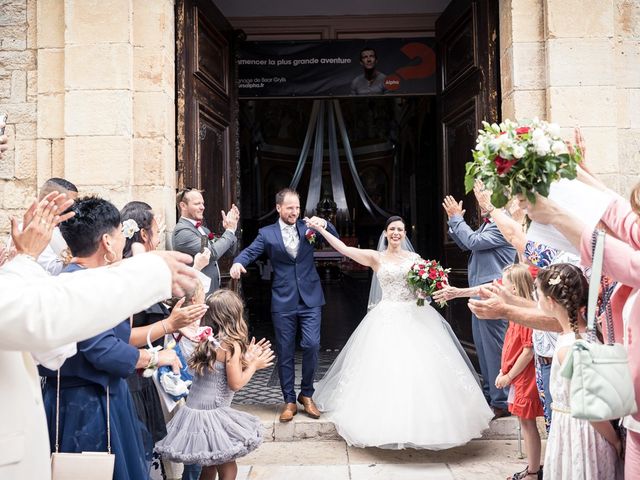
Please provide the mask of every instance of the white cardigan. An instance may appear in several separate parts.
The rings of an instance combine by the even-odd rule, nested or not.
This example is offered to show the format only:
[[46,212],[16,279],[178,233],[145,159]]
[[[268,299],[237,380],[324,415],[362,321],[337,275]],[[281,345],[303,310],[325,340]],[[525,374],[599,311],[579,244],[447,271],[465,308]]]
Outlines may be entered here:
[[84,340],[113,327],[129,316],[171,296],[171,272],[163,260],[153,254],[143,254],[124,261],[118,266],[92,269],[51,277],[36,263],[20,255],[0,269],[0,479],[46,480],[50,478],[50,452],[46,422],[37,370],[29,352],[46,351],[67,343]]

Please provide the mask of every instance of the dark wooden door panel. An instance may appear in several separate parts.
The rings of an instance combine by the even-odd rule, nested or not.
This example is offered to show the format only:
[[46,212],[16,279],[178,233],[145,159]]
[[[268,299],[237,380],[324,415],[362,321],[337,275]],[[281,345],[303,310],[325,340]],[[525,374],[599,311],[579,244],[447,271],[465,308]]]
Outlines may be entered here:
[[[237,123],[238,107],[235,86],[234,35],[233,29],[211,0],[176,0],[176,26],[177,140],[178,187],[192,186],[204,190],[206,224],[216,233],[222,233],[220,210],[228,210],[232,203],[237,203],[238,194],[237,169]],[[220,262],[222,279],[227,278],[232,256],[226,254]]]
[[[441,180],[442,196],[451,194],[458,200],[464,200],[465,218],[474,229],[478,226],[479,214],[473,195],[465,196],[463,182],[466,162],[470,161],[477,134],[483,119],[492,122],[498,120],[498,102],[499,94],[497,30],[498,0],[454,0],[436,22],[439,67],[438,90],[439,146],[442,176]],[[447,234],[446,214],[441,213],[441,229],[440,234],[444,263],[453,269],[450,276],[452,285],[467,286],[467,265],[468,255],[460,250]],[[462,342],[468,345],[472,344],[470,314],[465,301],[455,300],[446,308],[445,315]]]

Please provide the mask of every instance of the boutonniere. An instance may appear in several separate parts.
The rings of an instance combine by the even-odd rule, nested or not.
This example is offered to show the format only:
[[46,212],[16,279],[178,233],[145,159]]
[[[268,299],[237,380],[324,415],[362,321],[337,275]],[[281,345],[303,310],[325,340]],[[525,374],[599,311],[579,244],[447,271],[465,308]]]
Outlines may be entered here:
[[212,232],[209,232],[208,237],[209,240],[214,242],[218,240],[220,237]]
[[316,241],[316,237],[317,235],[316,231],[311,229],[307,229],[305,233],[305,237],[309,243],[309,244],[313,245]]

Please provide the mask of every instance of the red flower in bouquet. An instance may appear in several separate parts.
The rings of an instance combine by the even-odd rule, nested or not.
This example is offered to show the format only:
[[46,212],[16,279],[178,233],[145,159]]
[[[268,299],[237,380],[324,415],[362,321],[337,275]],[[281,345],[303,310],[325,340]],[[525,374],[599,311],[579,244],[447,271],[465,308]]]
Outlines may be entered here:
[[[416,293],[417,301],[417,306],[423,306],[426,299],[433,295],[435,291],[439,290],[448,284],[448,274],[451,269],[445,269],[436,260],[419,260],[412,265],[407,275],[407,282],[413,288]],[[441,302],[440,306],[446,305],[446,302]]]
[[504,175],[508,173],[517,162],[517,159],[508,160],[497,155],[494,161],[498,175]]
[[305,237],[309,243],[313,245],[315,243],[317,235],[315,230],[309,229],[307,229],[305,233]]
[[578,165],[582,159],[580,148],[568,146],[560,135],[561,131],[558,125],[537,119],[521,124],[507,120],[499,124],[483,122],[483,130],[480,130],[473,153],[473,161],[466,164],[465,189],[468,194],[474,187],[476,180],[480,180],[491,193],[491,203],[498,208],[504,207],[511,197],[519,195],[527,198],[531,203],[535,202],[536,194],[548,197],[552,183],[562,178],[572,179],[576,178]]

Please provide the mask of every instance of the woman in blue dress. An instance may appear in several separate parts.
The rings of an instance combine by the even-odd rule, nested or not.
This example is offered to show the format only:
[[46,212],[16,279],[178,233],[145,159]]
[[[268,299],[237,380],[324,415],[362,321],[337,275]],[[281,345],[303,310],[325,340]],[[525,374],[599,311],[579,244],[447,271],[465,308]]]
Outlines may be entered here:
[[[107,387],[109,387],[111,449],[115,456],[114,480],[145,480],[149,478],[149,465],[143,445],[143,432],[148,435],[138,420],[126,380],[136,369],[144,368],[154,363],[161,365],[171,365],[176,363],[176,354],[171,350],[159,352],[157,358],[151,352],[128,345],[131,331],[130,319],[125,319],[114,328],[77,344],[77,354],[67,360],[60,369],[59,445],[61,452],[107,451]],[[108,201],[95,197],[87,197],[76,201],[73,207],[76,216],[60,225],[61,232],[71,251],[73,261],[62,272],[72,272],[87,268],[103,267],[120,260],[125,242],[119,213],[116,207]],[[43,394],[52,451],[55,447],[56,423],[56,400],[57,372],[39,367],[41,375],[46,378]],[[77,295],[96,295],[91,291],[79,291]],[[65,319],[71,323],[75,319]]]

